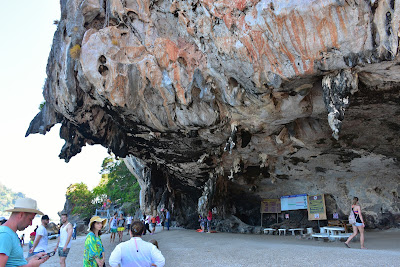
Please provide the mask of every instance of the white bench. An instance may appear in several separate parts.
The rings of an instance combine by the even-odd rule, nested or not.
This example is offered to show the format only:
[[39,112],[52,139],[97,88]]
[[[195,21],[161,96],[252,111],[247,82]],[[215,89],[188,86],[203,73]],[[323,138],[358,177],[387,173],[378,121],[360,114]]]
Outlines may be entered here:
[[273,228],[264,228],[263,232],[264,230],[264,234],[275,234],[273,233],[277,230]]
[[295,231],[299,231],[301,235],[302,233],[303,235],[304,228],[296,228],[292,229],[289,229],[287,230],[292,232],[292,235],[295,235]]
[[311,235],[312,237],[321,238],[328,238],[329,236],[329,234],[327,233],[316,233]]
[[339,239],[339,240],[343,238],[346,239],[352,234],[350,233],[341,233],[337,235],[329,235],[329,238],[335,239]]
[[288,229],[280,228],[282,229],[278,229],[279,236],[280,234],[281,236],[281,232],[283,232],[283,235],[286,235],[286,230]]

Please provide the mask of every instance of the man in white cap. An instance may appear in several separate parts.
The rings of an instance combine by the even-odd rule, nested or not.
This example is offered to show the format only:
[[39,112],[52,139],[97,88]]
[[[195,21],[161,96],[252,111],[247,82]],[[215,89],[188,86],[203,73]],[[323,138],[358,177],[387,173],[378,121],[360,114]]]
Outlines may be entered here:
[[45,252],[40,253],[30,258],[29,263],[25,259],[23,255],[23,250],[20,244],[20,241],[16,233],[17,230],[22,231],[28,226],[32,225],[32,221],[36,214],[44,215],[43,213],[37,209],[37,204],[35,200],[28,198],[22,198],[16,200],[14,208],[6,211],[8,212],[12,212],[7,222],[0,227],[0,267],[9,266],[38,266],[48,260],[48,257]]

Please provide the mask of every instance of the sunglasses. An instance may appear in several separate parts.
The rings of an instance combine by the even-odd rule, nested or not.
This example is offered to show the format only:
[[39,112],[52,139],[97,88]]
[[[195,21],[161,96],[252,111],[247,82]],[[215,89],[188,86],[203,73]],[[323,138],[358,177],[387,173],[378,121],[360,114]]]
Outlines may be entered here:
[[[55,251],[54,251],[47,253],[47,256],[51,257],[55,255]],[[42,257],[39,257],[39,259],[42,259]]]

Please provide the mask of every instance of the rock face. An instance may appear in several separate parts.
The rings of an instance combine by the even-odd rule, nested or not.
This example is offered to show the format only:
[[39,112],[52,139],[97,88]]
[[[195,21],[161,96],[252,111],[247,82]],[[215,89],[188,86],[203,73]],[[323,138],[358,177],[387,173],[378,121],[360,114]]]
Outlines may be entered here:
[[243,225],[260,225],[260,199],[301,193],[326,195],[328,219],[336,210],[342,218],[349,212],[351,198],[358,195],[369,228],[400,226],[400,184],[399,152],[400,106],[398,45],[400,1],[388,0],[274,0],[174,0],[61,0],[62,15],[55,34],[47,68],[47,78],[44,89],[45,106],[32,122],[26,134],[45,133],[56,123],[62,123],[60,135],[66,142],[59,156],[67,161],[81,151],[81,147],[87,144],[100,144],[124,159],[141,184],[141,207],[147,213],[167,206],[178,224],[193,228],[197,222],[197,215],[213,208],[218,227],[232,231],[243,231]]

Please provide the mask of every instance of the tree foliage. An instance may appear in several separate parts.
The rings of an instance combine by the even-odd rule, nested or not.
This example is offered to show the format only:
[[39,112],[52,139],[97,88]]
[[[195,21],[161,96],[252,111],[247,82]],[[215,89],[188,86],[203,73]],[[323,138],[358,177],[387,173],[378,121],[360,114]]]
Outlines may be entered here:
[[81,182],[82,183],[77,183],[70,185],[67,189],[67,193],[66,193],[69,200],[72,205],[72,214],[79,214],[84,217],[89,217],[94,214],[95,208],[95,207],[92,202],[93,200],[93,193],[90,191],[85,183]]
[[91,192],[85,183],[78,183],[70,185],[67,190],[67,196],[73,205],[72,214],[79,214],[83,217],[88,218],[94,214],[96,208],[100,208],[104,201],[110,199],[112,203],[121,205],[124,203],[129,202],[133,204],[133,210],[129,211],[133,213],[135,209],[139,207],[139,195],[140,187],[136,179],[128,169],[123,161],[112,156],[104,158],[102,165],[100,182]]
[[121,204],[127,202],[134,202],[138,207],[139,201],[139,194],[140,188],[138,183],[136,179],[128,169],[122,159],[116,159],[113,157],[108,157],[103,160],[101,174],[103,175],[99,184],[93,191],[96,192],[96,196],[100,199],[105,195],[109,198],[115,203]]

